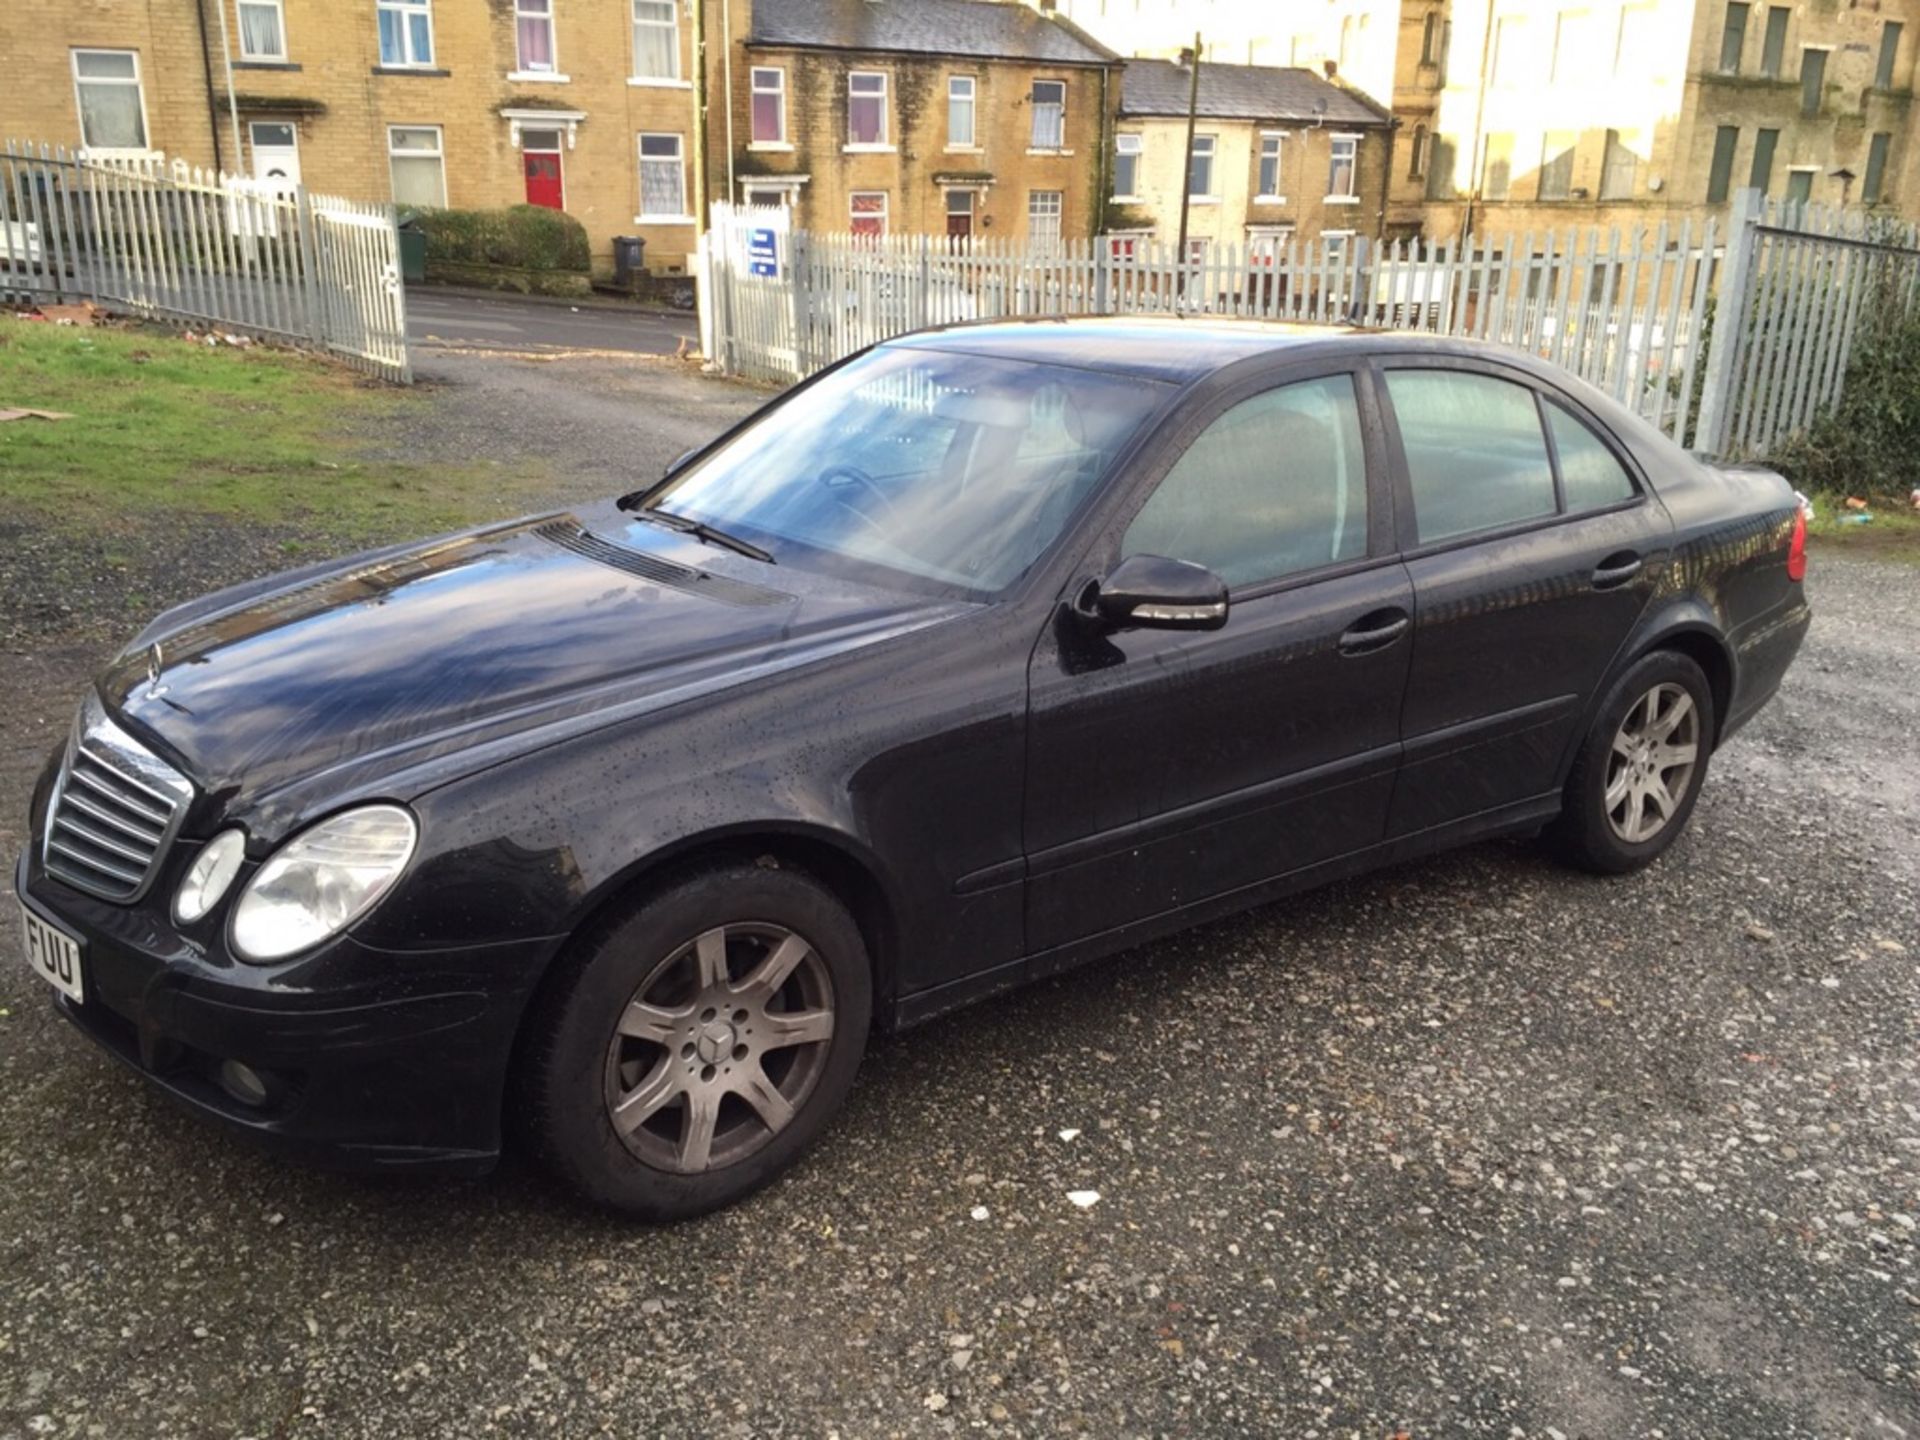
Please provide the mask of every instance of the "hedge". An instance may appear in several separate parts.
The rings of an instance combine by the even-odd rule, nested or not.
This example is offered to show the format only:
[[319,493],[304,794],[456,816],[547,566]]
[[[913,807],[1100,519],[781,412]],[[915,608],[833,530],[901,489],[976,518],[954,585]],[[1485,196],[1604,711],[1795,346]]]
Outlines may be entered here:
[[462,266],[497,266],[525,272],[587,272],[590,267],[590,247],[584,227],[572,217],[553,209],[523,204],[500,210],[427,209],[413,212],[410,222],[426,234],[426,261]]

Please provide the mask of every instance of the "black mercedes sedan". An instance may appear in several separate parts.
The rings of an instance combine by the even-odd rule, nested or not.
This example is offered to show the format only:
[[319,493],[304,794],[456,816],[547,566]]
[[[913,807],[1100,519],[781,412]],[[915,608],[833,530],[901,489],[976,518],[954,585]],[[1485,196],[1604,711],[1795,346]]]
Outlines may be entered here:
[[371,1168],[483,1170],[515,1135],[588,1198],[649,1218],[686,1217],[742,1197],[789,1165],[842,1104],[869,1035],[1324,881],[1488,836],[1537,833],[1574,866],[1617,874],[1653,861],[1687,825],[1715,751],[1774,694],[1807,629],[1801,509],[1777,474],[1704,466],[1603,394],[1534,359],[1461,341],[1253,323],[1103,320],[968,325],[899,338],[819,374],[632,495],[243,584],[162,614],[100,675],[35,791],[18,877],[29,958],[76,1026],[185,1104],[300,1155]]

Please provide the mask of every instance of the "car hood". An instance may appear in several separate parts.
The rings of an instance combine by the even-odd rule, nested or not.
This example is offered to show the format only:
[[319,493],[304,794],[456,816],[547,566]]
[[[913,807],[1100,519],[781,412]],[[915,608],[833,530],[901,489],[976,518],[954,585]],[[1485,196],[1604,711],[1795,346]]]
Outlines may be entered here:
[[498,526],[251,586],[163,615],[102,676],[101,696],[119,719],[169,751],[221,813],[334,803],[390,785],[403,771],[458,755],[465,764],[434,769],[464,773],[542,742],[831,657],[949,618],[972,607],[743,559],[627,516],[610,504]]

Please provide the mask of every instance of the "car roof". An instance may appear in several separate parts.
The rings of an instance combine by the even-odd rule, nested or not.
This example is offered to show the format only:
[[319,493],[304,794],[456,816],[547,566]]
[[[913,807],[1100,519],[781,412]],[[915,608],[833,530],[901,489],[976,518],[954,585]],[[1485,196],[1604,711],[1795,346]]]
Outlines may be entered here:
[[1192,383],[1240,360],[1300,351],[1298,358],[1358,352],[1369,355],[1411,351],[1463,355],[1492,352],[1524,364],[1527,357],[1482,343],[1394,331],[1370,330],[1348,325],[1284,322],[1213,317],[1070,317],[972,322],[920,331],[885,342],[889,348],[937,349],[1044,364],[1054,364],[1179,384]]

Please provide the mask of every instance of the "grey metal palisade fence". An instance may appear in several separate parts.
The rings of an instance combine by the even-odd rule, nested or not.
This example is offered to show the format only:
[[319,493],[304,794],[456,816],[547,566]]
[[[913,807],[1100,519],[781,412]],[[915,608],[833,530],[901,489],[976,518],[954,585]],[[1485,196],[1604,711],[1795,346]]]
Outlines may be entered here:
[[221,328],[291,341],[335,354],[369,373],[405,384],[410,378],[395,210],[391,205],[314,194],[302,187],[271,187],[157,158],[111,159],[9,141],[0,150],[0,296],[37,303],[88,300],[146,317]]
[[[1837,397],[1865,305],[1913,306],[1920,297],[1920,235],[1849,212],[1771,202],[1748,190],[1737,197],[1730,216],[1622,229],[1579,228],[1451,241],[1370,242],[1359,235],[1213,245],[1182,263],[1171,246],[1125,235],[1033,245],[983,238],[828,235],[790,229],[784,211],[718,206],[699,258],[704,352],[726,373],[779,382],[797,380],[860,348],[922,326],[1014,316],[1176,314],[1345,323],[1480,338],[1540,355],[1608,392],[1685,445],[1715,455],[1758,455]],[[1714,320],[1731,312],[1746,317],[1743,325]]]

